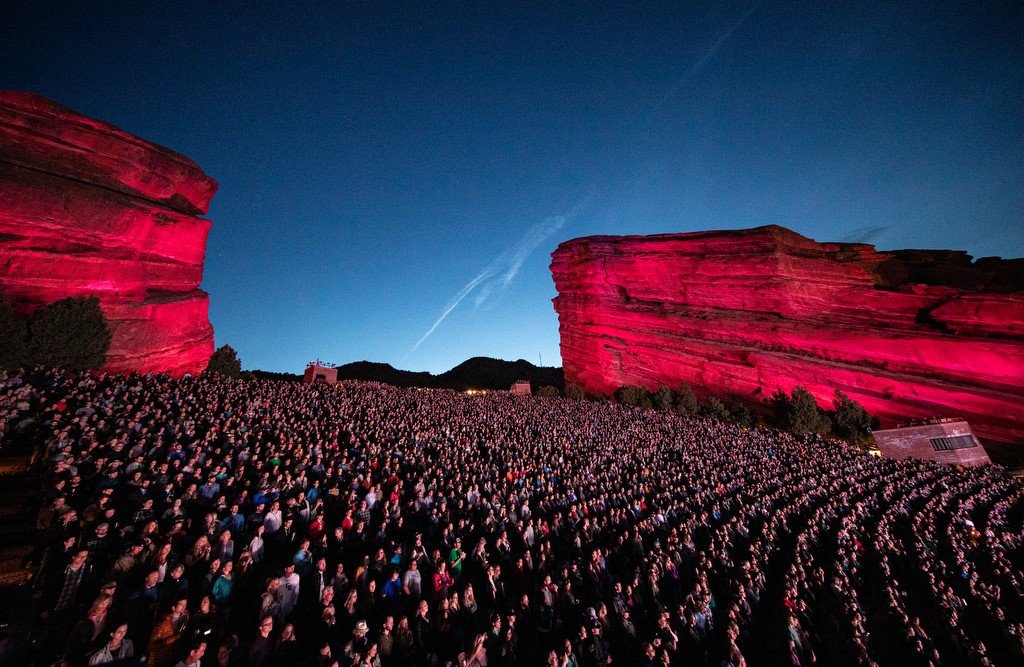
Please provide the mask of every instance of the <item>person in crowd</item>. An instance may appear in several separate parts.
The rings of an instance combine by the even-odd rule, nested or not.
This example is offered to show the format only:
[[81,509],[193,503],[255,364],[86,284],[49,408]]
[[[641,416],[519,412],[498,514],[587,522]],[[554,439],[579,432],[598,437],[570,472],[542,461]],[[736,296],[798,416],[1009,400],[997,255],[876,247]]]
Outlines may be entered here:
[[187,606],[188,598],[181,598],[175,602],[169,610],[156,625],[149,639],[147,653],[149,665],[156,667],[165,667],[173,664],[172,658],[183,637],[185,630],[189,623],[190,616]]
[[122,623],[111,632],[107,641],[100,649],[93,653],[88,662],[89,666],[112,664],[122,665],[139,664],[139,660],[131,660],[135,655],[133,642],[126,637],[129,625]]
[[246,656],[246,663],[253,667],[268,667],[272,661],[274,649],[274,642],[272,636],[274,628],[274,618],[270,614],[261,618],[255,634],[249,646]]
[[207,645],[206,641],[199,641],[186,650],[181,660],[176,663],[175,667],[201,667],[201,662],[206,653]]
[[[37,662],[82,665],[140,661],[159,667],[224,664],[301,665],[703,665],[788,664],[1019,664],[1024,661],[1023,485],[998,465],[967,469],[921,461],[876,459],[845,443],[598,401],[520,397],[501,392],[477,396],[348,382],[329,387],[268,380],[194,376],[89,374],[38,368],[0,374],[0,429],[6,445],[29,447],[40,468],[40,506],[29,564],[40,611]],[[13,427],[27,419],[38,426],[30,431]]]

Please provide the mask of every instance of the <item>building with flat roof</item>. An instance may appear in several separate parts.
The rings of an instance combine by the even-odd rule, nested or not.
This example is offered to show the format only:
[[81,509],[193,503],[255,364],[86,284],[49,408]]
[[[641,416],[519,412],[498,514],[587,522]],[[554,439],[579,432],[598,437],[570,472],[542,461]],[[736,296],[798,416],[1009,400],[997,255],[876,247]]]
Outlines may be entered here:
[[511,392],[516,395],[524,395],[528,396],[532,394],[531,382],[528,380],[519,380],[512,385],[510,389]]
[[336,367],[324,365],[318,362],[311,362],[304,371],[303,382],[306,384],[312,384],[317,383],[331,385],[336,384],[338,372]]
[[989,456],[974,434],[966,421],[955,419],[943,419],[921,424],[907,425],[892,429],[875,430],[872,435],[882,455],[897,460],[912,458],[936,461],[943,463],[974,466],[990,463]]

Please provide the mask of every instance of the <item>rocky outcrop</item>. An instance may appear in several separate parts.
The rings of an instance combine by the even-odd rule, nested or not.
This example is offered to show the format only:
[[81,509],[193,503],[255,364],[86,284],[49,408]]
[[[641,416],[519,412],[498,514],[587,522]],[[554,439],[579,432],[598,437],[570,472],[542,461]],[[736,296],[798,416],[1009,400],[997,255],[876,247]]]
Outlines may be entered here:
[[841,390],[889,425],[912,418],[951,416],[966,418],[982,437],[1007,443],[1024,439],[1024,292],[1020,286],[1022,261],[985,259],[973,263],[965,253],[918,251],[878,252],[871,245],[819,243],[778,226],[757,229],[639,237],[586,237],[563,242],[554,253],[551,267],[558,295],[553,301],[559,317],[564,378],[590,392],[610,393],[620,386],[639,385],[651,389],[685,383],[719,398],[757,404],[777,389],[807,388],[823,407],[830,407],[835,389]]
[[0,294],[25,315],[41,305],[69,296],[97,296],[112,328],[112,340],[105,369],[115,371],[197,372],[203,369],[213,349],[213,333],[208,316],[208,295],[199,289],[210,221],[197,216],[205,213],[218,184],[188,158],[30,93],[0,91]]

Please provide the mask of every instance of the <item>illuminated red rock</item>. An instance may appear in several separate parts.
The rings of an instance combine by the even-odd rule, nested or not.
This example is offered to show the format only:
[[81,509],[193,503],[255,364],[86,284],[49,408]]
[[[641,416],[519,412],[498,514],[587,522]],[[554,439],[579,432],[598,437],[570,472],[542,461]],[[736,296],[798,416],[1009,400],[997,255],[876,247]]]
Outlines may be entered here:
[[46,98],[30,93],[15,91],[0,91],[0,160],[28,167],[39,171],[65,176],[144,198],[176,211],[188,213],[205,213],[217,187],[217,182],[205,174],[198,165],[184,156],[125,132],[110,124],[83,116]]
[[630,237],[595,236],[565,241],[554,253],[551,267],[558,295],[553,301],[559,317],[564,378],[590,392],[610,393],[624,385],[639,385],[652,389],[685,383],[719,398],[757,404],[777,389],[807,388],[823,407],[830,407],[834,390],[840,389],[889,425],[906,419],[945,416],[966,418],[982,438],[1011,443],[1024,439],[1024,264],[1019,260],[982,260],[972,263],[966,253],[919,251],[880,252],[865,244],[820,243],[774,225],[750,230]]
[[213,351],[212,329],[208,319],[209,296],[200,289],[186,295],[153,295],[141,303],[108,304],[105,311],[111,322],[113,340],[107,358],[106,370],[122,372],[170,372],[176,375],[204,370]]
[[27,314],[39,306],[69,296],[97,296],[112,328],[112,341],[106,365],[107,370],[181,373],[202,371],[213,349],[213,333],[208,317],[209,297],[199,288],[210,221],[196,216],[206,212],[217,184],[188,158],[129,134],[109,124],[87,118],[34,94],[0,91],[0,295],[11,301],[19,312]]

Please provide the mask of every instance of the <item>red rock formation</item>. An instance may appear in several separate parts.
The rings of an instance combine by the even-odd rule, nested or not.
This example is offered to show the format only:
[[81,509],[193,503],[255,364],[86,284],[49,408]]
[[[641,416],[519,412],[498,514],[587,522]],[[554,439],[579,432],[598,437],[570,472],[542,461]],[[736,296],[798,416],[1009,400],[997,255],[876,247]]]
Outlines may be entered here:
[[[819,243],[778,226],[746,230],[638,237],[585,237],[564,242],[554,253],[551,267],[558,295],[553,301],[560,320],[561,350],[566,382],[578,384],[589,392],[611,393],[620,386],[670,387],[685,383],[720,398],[757,404],[779,388],[788,392],[798,385],[809,390],[823,407],[830,408],[835,389],[841,390],[888,424],[911,418],[954,416],[966,418],[981,437],[1007,443],[1024,438],[1024,301],[1019,260],[981,260],[972,264],[964,253],[956,254],[956,271],[943,271],[951,253],[915,251],[878,252],[870,245]],[[929,275],[931,284],[914,281]]]
[[213,349],[213,333],[208,317],[208,295],[199,289],[210,222],[196,215],[205,213],[218,184],[186,157],[32,94],[0,91],[0,291],[22,314],[66,296],[98,296],[113,333],[106,369],[114,371],[167,371],[177,374],[202,371]]

